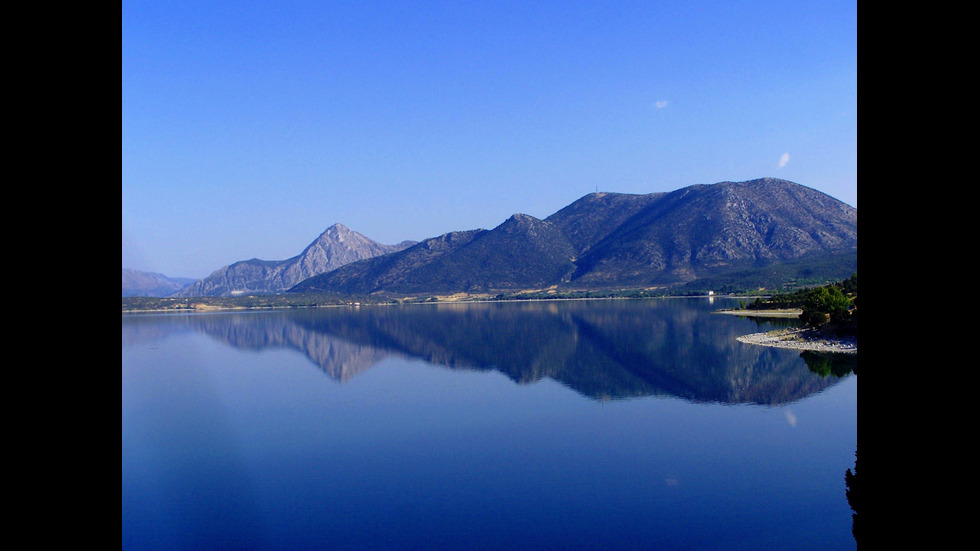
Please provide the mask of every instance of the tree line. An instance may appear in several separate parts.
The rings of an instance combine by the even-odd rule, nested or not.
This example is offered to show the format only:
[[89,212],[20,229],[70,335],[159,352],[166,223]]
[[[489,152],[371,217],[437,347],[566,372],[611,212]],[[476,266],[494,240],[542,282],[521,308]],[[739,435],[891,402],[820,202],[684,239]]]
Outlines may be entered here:
[[798,308],[802,310],[800,319],[807,327],[833,329],[839,332],[856,332],[857,318],[857,272],[845,280],[822,286],[800,289],[791,293],[779,293],[767,298],[759,298],[748,305],[746,309],[787,309]]

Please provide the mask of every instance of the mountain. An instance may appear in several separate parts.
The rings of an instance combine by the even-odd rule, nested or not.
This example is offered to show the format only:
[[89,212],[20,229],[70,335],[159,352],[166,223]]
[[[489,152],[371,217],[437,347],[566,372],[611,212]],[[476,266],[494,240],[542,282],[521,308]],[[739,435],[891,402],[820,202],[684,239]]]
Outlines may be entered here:
[[487,230],[475,230],[450,232],[437,237],[426,239],[415,245],[398,252],[349,264],[340,269],[309,279],[293,288],[301,292],[311,282],[310,290],[315,292],[322,286],[328,286],[332,291],[348,294],[364,294],[386,289],[409,289],[421,286],[437,287],[446,274],[439,274],[440,257],[448,256],[485,234]]
[[575,247],[577,256],[582,254],[592,246],[600,241],[638,212],[665,195],[665,193],[654,193],[641,195],[618,193],[599,192],[589,194],[547,217],[546,221],[556,225]]
[[387,245],[376,242],[338,223],[329,227],[300,254],[287,260],[271,261],[256,259],[240,261],[219,269],[208,276],[180,290],[173,296],[226,296],[244,294],[263,294],[284,292],[306,279],[338,268],[356,261],[399,251],[413,245],[415,241],[406,241],[396,245]]
[[691,186],[661,196],[638,211],[590,248],[578,261],[573,280],[586,285],[615,281],[622,284],[666,283],[675,284],[718,275],[735,270],[856,251],[857,241],[857,210],[827,194],[784,180],[766,178],[746,182]]
[[596,288],[616,286],[675,286],[700,280],[722,281],[731,275],[790,265],[805,271],[808,266],[831,264],[844,278],[856,270],[857,210],[826,194],[786,180],[767,178],[748,181],[695,185],[667,193],[636,194],[590,193],[543,220],[519,213],[492,230],[470,230],[432,238],[394,254],[360,261],[309,279],[290,289],[294,292],[387,293],[484,292],[540,288],[559,284],[571,288]]
[[292,292],[334,292],[360,294],[383,292],[407,293],[422,292],[490,291],[495,289],[547,286],[568,277],[575,269],[574,263],[575,247],[557,225],[518,212],[492,230],[481,229],[450,233],[426,240],[400,252],[351,264],[341,269],[306,280],[293,288]]
[[122,268],[122,297],[140,296],[157,297],[168,296],[195,281],[191,278],[181,278],[169,277],[159,273]]
[[574,267],[570,260],[574,251],[569,241],[554,225],[525,214],[515,214],[492,230],[475,233],[473,239],[415,269],[387,287],[386,290],[411,292],[420,289],[442,292],[467,291],[488,291],[493,289],[532,286],[545,286],[571,273]]

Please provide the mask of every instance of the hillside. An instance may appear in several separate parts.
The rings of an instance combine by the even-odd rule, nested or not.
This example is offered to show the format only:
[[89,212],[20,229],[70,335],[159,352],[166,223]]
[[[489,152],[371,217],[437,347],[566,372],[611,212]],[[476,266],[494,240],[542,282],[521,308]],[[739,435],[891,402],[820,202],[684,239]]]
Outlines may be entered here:
[[188,286],[173,295],[177,297],[210,296],[232,296],[242,294],[257,294],[282,293],[306,279],[327,272],[356,261],[399,251],[415,243],[410,241],[395,245],[384,245],[368,238],[338,223],[329,227],[300,254],[287,260],[275,261],[255,259],[240,261],[218,269],[207,277]]
[[386,289],[399,289],[405,287],[415,287],[427,283],[429,288],[436,287],[433,280],[438,280],[438,276],[430,276],[441,257],[448,255],[467,245],[487,232],[487,230],[469,230],[452,232],[425,240],[401,251],[363,261],[352,263],[340,269],[308,279],[294,287],[290,292],[317,292],[329,288],[331,292],[347,294],[366,294]]
[[614,229],[611,233],[593,245],[577,263],[577,269],[572,279],[584,285],[617,282],[623,284],[680,284],[741,269],[758,268],[808,257],[816,261],[822,257],[857,250],[857,210],[821,192],[783,180],[767,178],[747,182],[692,186],[658,197]]
[[490,292],[560,286],[566,288],[600,288],[616,286],[678,287],[704,280],[723,285],[726,279],[737,277],[741,282],[774,277],[784,281],[815,270],[833,280],[845,277],[856,270],[857,209],[818,191],[786,180],[768,179],[691,186],[669,193],[638,194],[591,193],[542,220],[523,214],[514,215],[494,229],[452,233],[425,241],[398,253],[359,261],[307,280],[291,288],[290,292],[407,293]]
[[641,210],[647,207],[665,195],[666,193],[632,194],[597,192],[585,196],[549,216],[545,220],[557,226],[576,249],[576,255],[580,255],[599,242]]

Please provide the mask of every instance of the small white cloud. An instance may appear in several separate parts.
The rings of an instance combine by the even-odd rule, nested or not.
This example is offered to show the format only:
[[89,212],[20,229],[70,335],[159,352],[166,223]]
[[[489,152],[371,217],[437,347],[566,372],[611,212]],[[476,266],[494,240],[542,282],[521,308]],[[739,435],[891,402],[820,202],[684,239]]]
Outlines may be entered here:
[[661,109],[666,107],[668,103],[667,100],[660,100],[655,103],[655,105],[657,109]]
[[788,152],[782,155],[779,160],[778,164],[778,168],[780,168],[780,169],[784,167],[788,164],[790,157],[788,153]]
[[794,427],[797,425],[797,418],[795,414],[790,411],[786,411],[785,413],[786,419],[789,424]]

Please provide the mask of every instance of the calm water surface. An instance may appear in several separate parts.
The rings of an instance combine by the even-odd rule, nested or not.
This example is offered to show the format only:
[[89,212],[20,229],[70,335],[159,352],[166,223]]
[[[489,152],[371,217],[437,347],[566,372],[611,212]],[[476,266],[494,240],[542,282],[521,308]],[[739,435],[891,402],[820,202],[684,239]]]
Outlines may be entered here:
[[854,467],[857,436],[856,357],[814,355],[738,343],[738,335],[771,329],[776,321],[759,321],[711,312],[735,302],[701,299],[674,299],[392,306],[241,313],[130,315],[122,316],[122,548],[135,549],[856,549],[844,474]]

